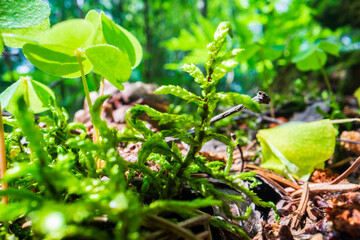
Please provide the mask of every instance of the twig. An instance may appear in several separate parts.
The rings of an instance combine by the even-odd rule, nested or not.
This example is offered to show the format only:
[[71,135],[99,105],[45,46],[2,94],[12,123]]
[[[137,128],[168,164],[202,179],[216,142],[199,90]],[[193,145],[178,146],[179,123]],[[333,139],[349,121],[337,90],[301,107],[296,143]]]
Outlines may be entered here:
[[258,170],[254,170],[257,174],[263,178],[270,184],[277,189],[285,196],[289,196],[289,193],[285,191],[285,189],[279,184],[271,178],[270,177],[266,175],[267,174],[263,172]]
[[210,232],[208,231],[204,231],[204,232],[197,234],[196,237],[201,239],[205,239],[210,236]]
[[[147,217],[148,222],[149,221],[155,226],[162,229],[162,230],[171,232],[186,239],[199,240],[199,238],[189,231],[187,230],[179,224],[176,224],[167,220],[164,218],[157,216],[151,216]],[[144,238],[148,240],[153,239],[159,239],[163,233],[163,231],[162,232],[158,231],[151,235],[146,238]],[[192,223],[193,225],[194,218],[193,220],[186,222],[185,225],[188,224]],[[196,219],[197,222],[200,219]]]
[[257,113],[245,110],[244,113],[248,114],[255,117],[262,119],[266,121],[278,124],[282,124],[286,122],[283,121],[272,117],[269,117],[269,116]]
[[331,123],[334,124],[348,123],[349,122],[360,121],[360,118],[348,118],[350,119],[345,119],[331,120]]
[[332,164],[327,167],[331,169],[332,169],[340,167],[348,163],[352,160],[353,160],[353,157],[349,157],[347,158]]
[[297,228],[298,228],[299,223],[305,212],[309,198],[309,183],[306,182],[304,185],[304,189],[302,190],[302,194],[300,202],[295,216],[293,217],[291,227],[296,229]]
[[360,157],[358,157],[352,165],[338,177],[329,184],[336,184],[340,182],[351,174],[360,164]]
[[[314,193],[331,192],[342,192],[355,191],[359,189],[360,189],[360,185],[348,183],[346,184],[333,184],[333,185],[330,183],[317,183],[313,184],[309,184],[309,187],[310,193]],[[289,196],[294,197],[301,195],[303,191],[303,189],[301,189],[294,192]]]
[[338,138],[338,139],[335,140],[338,142],[343,142],[355,144],[360,144],[360,142],[358,141],[351,140]]
[[248,164],[244,166],[250,170],[254,170],[261,171],[263,174],[277,182],[286,186],[291,187],[297,190],[302,189],[301,186],[297,185],[297,184],[286,179],[270,172],[264,171],[264,169],[260,167],[254,165]]
[[212,235],[212,234],[211,230],[210,225],[208,225],[208,224],[204,226],[205,230],[209,232],[211,234],[208,236],[208,240],[213,240]]
[[[242,149],[240,144],[237,144],[237,148],[239,149],[241,161],[239,172],[241,173],[242,171],[243,173],[245,161]],[[236,137],[234,133],[231,133],[231,138],[234,140],[236,140]]]
[[[243,104],[240,104],[216,116],[211,119],[210,124],[214,124],[216,122],[225,118],[246,108]],[[261,104],[269,104],[270,100],[270,98],[265,92],[261,91],[260,90],[257,94],[252,100],[257,102]]]
[[[210,120],[210,123],[211,125],[218,121],[223,119],[246,108],[243,104],[240,104],[214,117]],[[267,104],[270,102],[270,98],[265,92],[261,91],[259,91],[256,96],[251,99],[261,104]],[[178,138],[170,138],[165,142],[171,146],[171,143],[174,142],[180,142],[180,139]],[[194,128],[188,130],[188,133],[194,136],[195,134]]]

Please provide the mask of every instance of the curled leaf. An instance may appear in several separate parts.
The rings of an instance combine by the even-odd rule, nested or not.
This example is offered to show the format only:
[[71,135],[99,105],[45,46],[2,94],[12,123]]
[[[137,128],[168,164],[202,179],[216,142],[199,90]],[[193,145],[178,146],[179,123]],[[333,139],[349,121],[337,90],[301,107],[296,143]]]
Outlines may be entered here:
[[262,162],[262,167],[263,167],[275,170],[282,173],[285,169],[294,176],[303,180],[307,180],[315,167],[323,167],[325,161],[333,154],[335,146],[335,130],[330,120],[323,120],[314,122],[283,125],[275,128],[260,130],[257,136],[260,141],[262,148],[263,157]]

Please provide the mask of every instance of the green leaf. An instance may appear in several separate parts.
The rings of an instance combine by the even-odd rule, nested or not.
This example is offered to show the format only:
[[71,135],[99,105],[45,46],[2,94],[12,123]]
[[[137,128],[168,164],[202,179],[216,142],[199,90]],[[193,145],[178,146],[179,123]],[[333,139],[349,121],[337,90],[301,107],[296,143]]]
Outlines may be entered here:
[[2,36],[0,34],[0,55],[1,55],[4,49],[4,41]]
[[335,56],[339,56],[339,47],[335,44],[325,41],[321,41],[319,45],[319,49],[321,49],[330,54]]
[[179,123],[183,124],[183,127],[192,126],[196,125],[193,120],[189,117],[185,115],[178,115],[160,112],[146,105],[138,105],[130,109],[132,111],[130,112],[139,111],[146,112],[146,114],[155,120],[158,120],[160,125],[164,124],[173,123]]
[[360,86],[354,93],[354,95],[356,98],[358,102],[358,105],[360,105]]
[[175,96],[179,97],[189,102],[193,102],[199,106],[202,106],[204,103],[200,97],[180,87],[180,86],[169,85],[167,86],[162,86],[154,91],[155,94],[171,94]]
[[299,70],[303,71],[318,70],[322,68],[325,65],[327,58],[326,54],[321,50],[315,50],[313,53],[306,58],[300,61],[296,62],[296,65]]
[[330,120],[315,121],[317,122],[284,125],[270,129],[260,130],[257,135],[261,145],[263,157],[261,166],[267,168],[282,172],[286,169],[290,173],[296,177],[305,181],[309,178],[315,167],[323,166],[325,161],[330,158],[334,151],[335,145],[335,130]]
[[0,2],[0,29],[15,29],[26,28],[34,26],[39,24],[45,21],[49,17],[50,13],[50,8],[48,4],[43,1],[39,0],[5,0]]
[[14,112],[17,107],[17,103],[16,100],[18,96],[22,95],[26,95],[30,98],[28,104],[33,112],[38,113],[48,110],[49,105],[55,102],[55,97],[53,92],[46,86],[42,84],[27,77],[21,77],[20,79],[9,87],[2,93],[0,95],[0,99],[2,107],[11,113],[15,113]]
[[127,54],[130,60],[132,68],[134,68],[139,65],[143,55],[142,48],[140,44],[136,38],[129,32],[127,30],[116,24],[108,18],[106,17],[104,13],[101,13],[101,22],[103,34],[105,39],[106,43],[110,44],[118,48]]
[[181,69],[184,71],[189,73],[189,75],[193,77],[195,81],[196,82],[200,84],[204,84],[206,83],[206,79],[204,75],[203,74],[200,69],[193,64],[189,65],[188,64],[184,64]]
[[250,96],[232,92],[227,93],[219,92],[220,93],[216,93],[216,98],[221,102],[231,106],[242,104],[247,108],[252,111],[257,112],[261,112],[260,105],[259,103],[253,100],[252,99]]
[[214,41],[207,46],[208,50],[208,60],[206,64],[207,71],[209,71],[210,66],[213,64],[221,48],[225,42],[227,34],[229,34],[231,38],[232,36],[232,27],[230,23],[231,22],[221,22],[218,26],[216,31],[214,35]]
[[293,63],[296,63],[297,68],[302,71],[319,70],[325,65],[327,58],[326,52],[333,55],[338,56],[338,51],[339,51],[337,46],[331,43],[324,41],[322,41],[315,44],[313,44],[307,49],[297,54],[292,60]]
[[86,20],[92,23],[95,31],[94,32],[94,39],[92,44],[94,45],[101,44],[105,43],[101,27],[101,21],[100,14],[94,10],[92,10],[88,12],[85,18],[85,20]]
[[7,109],[8,106],[18,87],[20,83],[20,81],[17,81],[14,83],[6,89],[0,94],[0,100],[2,109]]
[[93,34],[95,30],[93,24],[87,20],[79,19],[71,19],[73,20],[68,20],[57,24],[52,27],[40,37],[39,41],[41,45],[47,44],[63,46],[63,47],[71,49],[86,48],[92,44],[94,35]]
[[29,43],[37,43],[37,41],[44,32],[49,29],[50,25],[49,19],[46,19],[45,21],[37,25],[28,28],[14,29],[0,29],[0,33],[1,33],[4,39],[4,42],[6,46],[16,48],[21,48],[24,44]]
[[94,67],[94,71],[98,72],[103,76],[111,83],[120,90],[125,89],[121,83],[125,82],[130,78],[132,70],[131,67],[130,62],[127,55],[117,48],[113,46],[109,45],[96,45],[85,49],[85,53]]
[[30,175],[31,175],[36,179],[40,174],[38,166],[32,162],[29,163],[27,162],[18,163],[16,162],[13,167],[7,170],[5,175],[4,176],[3,181],[8,182],[10,182],[19,179],[20,177],[24,177]]
[[314,53],[318,47],[319,44],[314,44],[316,45],[313,45],[308,48],[307,49],[300,52],[292,59],[293,64],[294,63],[296,63],[305,59]]
[[29,111],[23,95],[19,95],[21,96],[16,96],[15,101],[16,104],[13,113],[15,117],[18,121],[19,125],[27,140],[30,144],[29,145],[32,153],[36,155],[39,158],[40,164],[43,168],[48,167],[49,157],[46,150],[46,144],[42,134],[39,126],[35,125],[35,119],[33,114]]
[[[75,54],[74,50],[60,46],[56,45],[25,44],[23,47],[24,54],[29,61],[36,67],[43,71],[53,75],[58,76],[69,78],[73,78],[81,76],[80,70],[77,57]],[[89,73],[93,67],[89,60],[85,57],[82,57],[82,62],[84,69],[85,74]]]

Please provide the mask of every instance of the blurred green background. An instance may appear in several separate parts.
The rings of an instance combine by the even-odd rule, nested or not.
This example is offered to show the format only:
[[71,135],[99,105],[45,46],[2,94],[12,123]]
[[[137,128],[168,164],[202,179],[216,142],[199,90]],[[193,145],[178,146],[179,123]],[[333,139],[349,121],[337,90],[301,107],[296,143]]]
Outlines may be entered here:
[[[234,39],[227,41],[227,48],[238,47],[245,49],[239,60],[241,64],[232,73],[227,75],[220,86],[221,90],[252,94],[259,90],[265,90],[272,96],[275,106],[285,101],[306,101],[326,99],[327,93],[323,73],[329,77],[334,93],[340,98],[345,95],[352,95],[360,85],[360,1],[346,0],[319,0],[315,1],[295,0],[275,0],[271,1],[261,0],[155,0],[48,0],[52,13],[50,18],[51,24],[74,18],[83,18],[90,9],[103,11],[117,23],[129,30],[138,38],[144,49],[144,58],[140,66],[133,71],[130,81],[141,81],[147,83],[182,85],[180,86],[196,92],[192,79],[179,69],[183,63],[203,64],[206,59],[206,44],[212,41],[214,31],[220,21],[230,21],[233,25]],[[35,79],[48,85],[54,90],[59,104],[67,109],[71,115],[82,106],[84,96],[80,79],[66,79],[52,76],[34,68],[24,57],[20,49],[5,48],[0,59],[0,91],[2,91],[22,75],[30,75]],[[293,59],[305,56],[320,41],[330,42],[330,47],[339,50],[339,54],[327,54],[322,68],[304,69]],[[88,78],[90,90],[98,90],[99,77],[89,73]],[[311,58],[304,60],[308,65],[312,66]],[[322,52],[322,48],[315,51]]]

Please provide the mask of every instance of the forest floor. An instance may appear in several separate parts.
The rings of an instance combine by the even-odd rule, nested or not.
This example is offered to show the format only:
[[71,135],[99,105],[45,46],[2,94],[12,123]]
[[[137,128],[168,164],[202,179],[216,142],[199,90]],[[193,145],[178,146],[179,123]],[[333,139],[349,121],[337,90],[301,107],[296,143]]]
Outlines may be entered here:
[[[280,216],[280,222],[275,222],[273,210],[258,208],[248,200],[244,203],[229,202],[230,209],[234,216],[243,215],[247,206],[251,206],[253,210],[249,219],[238,223],[252,239],[281,239],[285,240],[298,239],[310,239],[314,240],[327,239],[360,239],[360,203],[359,180],[360,150],[360,132],[340,130],[341,134],[337,141],[336,154],[337,162],[334,157],[327,161],[325,170],[317,169],[313,172],[309,181],[305,182],[293,179],[290,174],[285,177],[267,169],[260,167],[259,145],[255,137],[256,132],[250,130],[243,119],[252,115],[249,111],[245,111],[235,118],[236,126],[230,126],[223,131],[226,135],[237,129],[242,129],[252,135],[251,143],[238,149],[234,153],[234,163],[230,172],[235,173],[246,171],[256,171],[258,180],[262,182],[255,190],[259,197],[267,201],[271,201],[275,203]],[[109,85],[105,89],[105,94],[112,95],[105,104],[102,117],[111,125],[120,129],[126,126],[125,119],[125,111],[136,104],[146,104],[160,111],[166,111],[169,102],[162,96],[152,94],[155,89],[155,85],[138,83],[125,83],[127,91],[121,92]],[[275,111],[277,118],[271,117],[269,113],[255,116],[258,124],[274,127],[284,122],[297,120],[308,121],[320,120],[322,116],[316,112],[316,107],[327,108],[325,103],[320,102],[312,104],[299,112],[295,112],[284,107]],[[200,153],[209,161],[226,161],[226,146],[218,141],[212,140],[204,145]],[[137,153],[141,147],[140,143],[118,148],[125,160],[133,162],[137,161]],[[84,123],[91,132],[92,125],[86,102],[84,108],[76,113],[75,121]],[[355,109],[354,98],[349,97],[345,99],[347,103],[342,112],[349,117],[360,117]],[[216,232],[212,229],[213,239],[240,239],[236,236],[224,230]],[[237,195],[242,194],[219,182],[214,182],[217,188],[222,191]],[[225,215],[213,208],[212,216],[219,216],[227,220]],[[149,161],[149,166],[153,171],[157,171],[159,166]],[[156,131],[157,123],[149,121],[148,127]],[[188,146],[183,143],[178,143],[181,150],[187,152]],[[353,131],[360,127],[356,122],[353,126]],[[198,177],[207,178],[211,177],[204,174]],[[96,92],[91,96],[96,98]],[[145,116],[144,120],[149,120]]]

